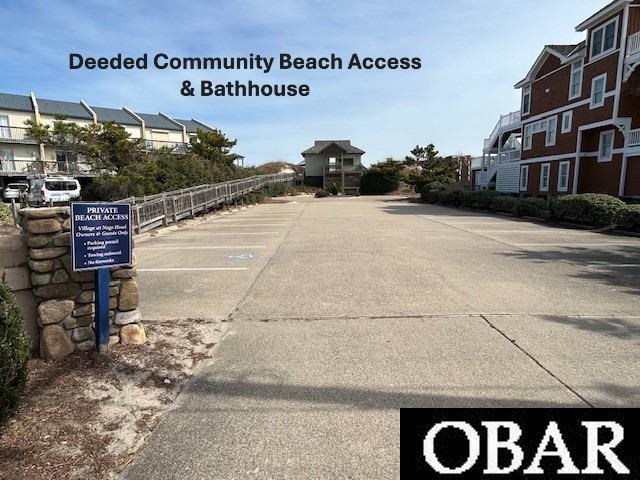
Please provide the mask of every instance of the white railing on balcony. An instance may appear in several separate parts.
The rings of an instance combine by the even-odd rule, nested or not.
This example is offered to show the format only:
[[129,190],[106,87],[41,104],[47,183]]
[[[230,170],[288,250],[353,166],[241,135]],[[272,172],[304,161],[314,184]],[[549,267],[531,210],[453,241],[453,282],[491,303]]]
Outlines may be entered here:
[[39,174],[61,174],[75,176],[91,176],[95,175],[88,164],[81,161],[43,161],[31,159],[5,158],[0,160],[0,176],[31,176]]
[[628,146],[640,146],[640,129],[634,129],[636,130],[631,130],[629,133],[628,142]]
[[485,148],[489,148],[494,141],[499,132],[510,127],[515,126],[519,124],[521,120],[521,111],[515,111],[505,115],[501,115],[501,116],[494,128],[489,138],[485,140]]
[[640,32],[637,32],[629,36],[628,40],[627,53],[627,58],[637,54],[640,54]]
[[498,163],[502,164],[503,163],[511,162],[515,161],[519,161],[521,157],[521,150],[519,149],[513,149],[515,150],[504,151],[506,152],[501,152],[499,156]]
[[182,153],[186,152],[188,148],[188,144],[181,142],[166,141],[156,140],[145,140],[145,146],[147,150],[155,150],[163,148],[168,148],[172,150],[177,152]]
[[37,142],[27,137],[26,133],[27,129],[23,127],[0,126],[0,142],[6,142],[25,143],[36,144]]

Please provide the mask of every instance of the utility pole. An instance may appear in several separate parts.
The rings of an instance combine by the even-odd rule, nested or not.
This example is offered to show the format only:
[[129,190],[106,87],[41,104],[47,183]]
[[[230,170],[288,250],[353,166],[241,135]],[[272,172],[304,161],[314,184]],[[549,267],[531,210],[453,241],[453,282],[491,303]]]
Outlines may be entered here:
[[345,192],[345,179],[344,162],[343,153],[341,153],[341,187],[342,193],[344,196]]

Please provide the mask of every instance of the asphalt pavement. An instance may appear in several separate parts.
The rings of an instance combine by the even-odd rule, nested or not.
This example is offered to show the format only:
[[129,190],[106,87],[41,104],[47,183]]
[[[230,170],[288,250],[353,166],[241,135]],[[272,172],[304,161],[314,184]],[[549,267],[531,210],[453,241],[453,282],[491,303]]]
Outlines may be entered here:
[[143,314],[147,320],[185,318],[226,319],[231,325],[211,364],[203,367],[150,437],[148,444],[122,475],[125,479],[287,479],[383,479],[399,477],[399,407],[640,407],[640,239],[551,226],[502,216],[404,202],[391,197],[299,199],[295,203],[262,205],[178,228],[137,243]]

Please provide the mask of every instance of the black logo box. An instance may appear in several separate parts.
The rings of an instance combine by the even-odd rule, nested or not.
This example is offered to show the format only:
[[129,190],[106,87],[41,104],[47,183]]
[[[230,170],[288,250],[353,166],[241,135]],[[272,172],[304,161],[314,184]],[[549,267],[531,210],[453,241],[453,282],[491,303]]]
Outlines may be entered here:
[[[640,409],[401,409],[400,420],[400,456],[401,478],[437,479],[441,478],[474,479],[536,478],[540,479],[591,478],[596,479],[623,478],[640,479]],[[545,457],[539,462],[545,474],[523,474],[534,458],[550,422],[556,422],[574,465],[582,472],[587,466],[587,430],[581,422],[616,422],[623,428],[624,439],[612,450],[628,470],[630,474],[617,474],[603,455],[599,455],[598,464],[604,474],[557,474],[563,463],[558,457]],[[474,465],[464,473],[450,474],[439,473],[426,462],[424,451],[425,438],[432,427],[442,422],[465,422],[476,431],[480,439],[480,453]],[[523,465],[512,473],[504,474],[484,474],[487,464],[487,430],[481,422],[515,422],[523,432],[517,443],[524,453]],[[462,466],[469,457],[469,440],[464,432],[455,428],[441,429],[433,439],[434,450],[441,464],[452,469]],[[499,451],[499,467],[510,466],[513,456],[507,449]],[[613,433],[607,428],[600,428],[599,433],[599,444],[607,443],[613,439]],[[501,429],[498,437],[499,441],[507,440],[509,431]],[[552,441],[546,449],[553,450],[557,448]]]

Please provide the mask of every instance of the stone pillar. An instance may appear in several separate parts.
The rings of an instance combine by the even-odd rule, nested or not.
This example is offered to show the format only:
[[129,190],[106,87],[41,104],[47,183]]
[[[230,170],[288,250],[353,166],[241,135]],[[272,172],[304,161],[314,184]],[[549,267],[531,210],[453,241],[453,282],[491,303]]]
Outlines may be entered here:
[[[28,264],[34,296],[38,304],[37,317],[40,333],[40,354],[44,359],[59,360],[76,351],[88,351],[95,348],[94,302],[95,294],[94,272],[73,272],[70,251],[70,230],[69,207],[52,207],[48,208],[27,208],[20,211],[22,226],[25,232],[28,249]],[[133,256],[134,262],[131,267],[112,269],[110,288],[110,344],[143,344],[146,339],[138,306],[139,301],[134,252]]]

